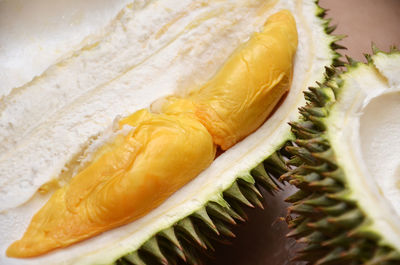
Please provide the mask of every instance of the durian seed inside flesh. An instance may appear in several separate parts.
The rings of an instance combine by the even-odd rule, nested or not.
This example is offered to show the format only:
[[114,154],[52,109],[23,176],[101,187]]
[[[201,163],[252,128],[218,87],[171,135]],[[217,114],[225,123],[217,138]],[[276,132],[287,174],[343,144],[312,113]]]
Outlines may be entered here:
[[97,150],[88,166],[76,175],[69,184],[57,190],[43,208],[36,213],[22,239],[15,242],[8,248],[7,255],[13,257],[31,257],[41,255],[57,248],[64,247],[83,240],[113,228],[133,221],[144,215],[159,205],[173,193],[196,176],[211,164],[214,159],[217,145],[225,150],[247,136],[261,125],[290,86],[294,56],[297,46],[297,34],[295,22],[289,11],[284,10],[272,15],[265,24],[262,32],[254,34],[249,41],[237,49],[213,78],[202,87],[185,98],[168,98],[161,107],[161,114],[151,113],[146,110],[141,110],[119,121],[120,129],[114,139]]

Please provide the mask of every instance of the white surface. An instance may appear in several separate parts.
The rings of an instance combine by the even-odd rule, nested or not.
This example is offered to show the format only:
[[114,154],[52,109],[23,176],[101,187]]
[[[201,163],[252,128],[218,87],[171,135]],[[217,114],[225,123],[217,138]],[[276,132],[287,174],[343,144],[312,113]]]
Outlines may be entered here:
[[[385,243],[400,249],[400,189],[399,185],[400,175],[399,167],[400,163],[400,142],[399,138],[400,126],[400,86],[394,85],[399,83],[399,76],[392,75],[393,71],[392,67],[399,69],[400,63],[399,56],[388,57],[382,54],[378,54],[372,58],[377,62],[378,69],[361,65],[342,76],[345,81],[343,88],[343,92],[339,94],[340,101],[334,105],[329,118],[329,126],[328,131],[339,163],[343,168],[352,191],[351,197],[358,202],[363,211],[374,220],[370,226],[379,234],[383,234]],[[385,56],[385,62],[381,59]]]
[[[14,88],[22,85],[43,72],[51,65],[62,58],[69,55],[72,51],[81,47],[86,43],[93,42],[103,34],[103,28],[109,24],[110,19],[114,18],[121,9],[130,0],[118,0],[114,1],[102,0],[59,0],[55,1],[41,0],[28,1],[22,0],[2,0],[0,6],[0,99],[8,94]],[[90,34],[91,38],[85,39]]]

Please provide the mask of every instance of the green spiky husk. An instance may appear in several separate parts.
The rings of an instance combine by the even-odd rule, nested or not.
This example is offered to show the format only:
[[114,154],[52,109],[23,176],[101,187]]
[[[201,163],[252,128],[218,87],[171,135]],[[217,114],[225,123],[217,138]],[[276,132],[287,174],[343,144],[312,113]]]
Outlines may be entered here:
[[[338,165],[336,155],[331,147],[326,131],[328,126],[325,121],[329,114],[331,108],[342,89],[343,81],[340,74],[357,67],[359,63],[350,58],[347,58],[346,70],[338,71],[335,67],[327,68],[328,79],[322,84],[318,83],[318,87],[312,87],[304,93],[307,100],[306,106],[299,109],[302,116],[302,121],[291,123],[292,131],[297,137],[292,146],[285,147],[293,156],[287,163],[293,169],[280,178],[294,185],[300,190],[285,200],[292,204],[289,208],[289,215],[292,219],[288,224],[292,231],[287,235],[307,244],[294,259],[307,261],[311,264],[323,265],[332,264],[351,264],[390,265],[400,264],[400,252],[385,244],[380,235],[371,231],[368,227],[372,222],[359,206],[354,199],[350,199],[347,178]],[[373,44],[373,54],[380,52]],[[366,55],[369,64],[372,64],[371,56]],[[396,47],[391,47],[391,52],[397,52]]]
[[115,264],[134,264],[138,265],[151,264],[177,264],[178,260],[191,264],[202,264],[201,258],[202,252],[213,250],[212,243],[217,242],[225,243],[231,238],[235,236],[232,231],[233,226],[240,222],[244,222],[247,218],[244,207],[262,207],[262,196],[260,190],[261,187],[272,194],[279,189],[279,184],[274,180],[287,171],[284,160],[281,153],[277,152],[268,159],[251,171],[249,176],[245,178],[240,178],[235,181],[232,186],[223,192],[223,200],[216,202],[209,201],[201,208],[173,225],[173,226],[159,232],[143,244],[140,249],[119,259]]
[[[288,172],[289,168],[286,165],[287,157],[291,155],[285,148],[292,145],[291,140],[282,145],[280,149],[271,155],[265,160],[250,171],[245,179],[239,178],[226,190],[222,194],[223,201],[218,203],[209,201],[200,209],[176,223],[167,229],[158,232],[149,239],[137,250],[122,257],[114,263],[117,265],[133,265],[168,264],[177,264],[179,260],[189,264],[202,264],[201,256],[204,251],[213,250],[212,243],[217,242],[229,242],[234,235],[231,228],[236,225],[237,221],[242,222],[247,219],[245,208],[257,206],[263,208],[262,200],[263,200],[260,190],[261,187],[269,193],[276,193],[280,188],[276,180],[281,176]],[[345,37],[338,34],[330,45],[334,55],[332,59],[332,65],[339,67],[345,64],[340,60],[341,56],[336,50],[345,48],[335,42],[339,41]],[[330,19],[325,19],[326,14],[326,10],[318,6],[318,13],[316,14],[323,22],[326,34],[330,36],[337,26],[330,26]],[[314,3],[318,5],[318,0]]]

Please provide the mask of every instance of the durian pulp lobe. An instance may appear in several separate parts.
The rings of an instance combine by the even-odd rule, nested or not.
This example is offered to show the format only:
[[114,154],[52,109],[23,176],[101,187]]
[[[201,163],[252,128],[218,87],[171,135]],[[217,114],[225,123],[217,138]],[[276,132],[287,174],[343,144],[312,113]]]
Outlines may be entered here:
[[235,52],[216,75],[200,89],[190,94],[189,99],[193,101],[196,108],[195,112],[197,116],[212,134],[215,143],[225,151],[261,126],[282,97],[289,89],[292,78],[293,66],[293,60],[297,47],[297,33],[295,21],[289,11],[284,10],[271,16],[265,24],[262,32],[254,34],[251,39]]
[[[119,121],[119,131],[114,139],[97,150],[88,166],[75,176],[68,185],[56,191],[48,202],[33,218],[22,239],[13,243],[7,250],[7,255],[13,257],[28,257],[37,256],[57,248],[64,247],[137,219],[161,204],[164,200],[210,165],[215,157],[217,143],[225,150],[249,134],[261,125],[290,86],[294,56],[297,45],[297,33],[294,19],[289,11],[281,11],[269,18],[261,33],[257,33],[233,54],[211,81],[185,98],[167,98],[161,108],[161,113],[156,114],[141,110]],[[214,116],[203,116],[207,112]]]
[[164,200],[211,164],[215,156],[215,147],[209,134],[203,125],[194,118],[190,117],[146,113],[138,122],[130,120],[135,128],[130,128],[127,134],[121,133],[112,142],[101,147],[96,153],[92,162],[82,171],[73,178],[70,184],[56,191],[48,202],[33,218],[22,239],[12,244],[7,251],[7,255],[13,257],[30,257],[40,255],[56,248],[64,247],[137,219],[161,204]]

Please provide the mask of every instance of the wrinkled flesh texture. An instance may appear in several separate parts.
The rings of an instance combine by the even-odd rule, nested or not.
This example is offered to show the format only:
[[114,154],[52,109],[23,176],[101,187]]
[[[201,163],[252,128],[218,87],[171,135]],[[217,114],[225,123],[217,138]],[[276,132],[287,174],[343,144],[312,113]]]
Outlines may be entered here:
[[[285,12],[281,12],[272,18],[266,23],[262,32],[254,34],[252,38],[235,52],[228,60],[220,71],[208,82],[198,90],[192,92],[186,100],[191,101],[196,115],[212,135],[215,143],[225,150],[233,145],[257,129],[264,121],[284,94],[289,89],[292,75],[292,60],[297,47],[297,34],[294,19]],[[182,104],[183,109],[187,108],[188,103]]]
[[249,134],[262,124],[283,95],[288,91],[291,80],[293,60],[297,46],[297,34],[295,22],[290,12],[284,10],[270,17],[261,33],[257,33],[231,56],[218,73],[205,85],[185,98],[167,98],[161,108],[161,113],[151,113],[146,110],[141,110],[119,121],[119,130],[113,140],[99,148],[93,156],[92,161],[65,186],[56,191],[45,205],[33,218],[22,239],[13,243],[7,250],[7,255],[14,257],[30,257],[40,255],[57,248],[64,247],[137,219],[161,204],[165,199],[208,167],[214,159],[217,145],[225,150]]
[[211,137],[205,128],[195,118],[158,114],[149,114],[144,118],[135,123],[130,120],[130,125],[138,127],[129,130],[127,134],[119,134],[112,143],[104,146],[98,151],[90,165],[73,178],[70,184],[58,190],[49,201],[34,217],[22,241],[18,242],[9,249],[8,255],[14,255],[13,249],[26,256],[36,255],[58,247],[66,246],[117,226],[127,223],[140,217],[158,205],[167,197],[182,186],[191,178],[197,175],[213,161],[215,154],[215,150]]

